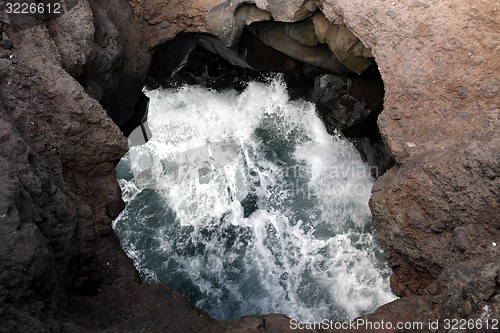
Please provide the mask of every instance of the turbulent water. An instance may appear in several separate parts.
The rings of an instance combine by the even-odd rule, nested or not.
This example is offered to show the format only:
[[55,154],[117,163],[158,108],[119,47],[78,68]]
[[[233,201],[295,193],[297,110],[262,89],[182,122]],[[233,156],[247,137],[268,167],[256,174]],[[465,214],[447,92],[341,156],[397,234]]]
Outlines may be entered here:
[[116,168],[126,207],[113,225],[127,254],[132,258],[144,281],[149,283],[166,282],[217,319],[230,319],[252,314],[282,313],[301,320],[352,319],[394,299],[388,284],[389,271],[375,237],[368,204],[372,182],[370,171],[348,140],[327,133],[312,104],[301,101],[290,101],[284,84],[279,77],[266,84],[252,82],[242,94],[235,91],[218,92],[195,86],[146,92],[151,99],[149,124],[153,137],[146,145],[132,147]]

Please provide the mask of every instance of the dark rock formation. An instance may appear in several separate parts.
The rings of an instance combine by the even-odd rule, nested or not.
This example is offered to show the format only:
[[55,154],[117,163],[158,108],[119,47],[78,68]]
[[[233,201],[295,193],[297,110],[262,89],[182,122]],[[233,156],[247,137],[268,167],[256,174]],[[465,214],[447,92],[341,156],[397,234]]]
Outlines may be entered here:
[[343,66],[343,65],[332,53],[327,45],[318,45],[310,46],[299,43],[287,34],[287,27],[291,26],[280,23],[272,22],[259,22],[251,25],[248,29],[262,41],[267,45],[283,53],[300,61],[335,72],[341,73],[349,70]]
[[[439,295],[433,300],[437,312],[467,318],[478,318],[485,312],[498,317],[495,293],[480,299],[478,288],[465,286],[471,281],[489,279],[489,284],[494,284],[497,274],[484,274],[483,270],[498,270],[496,230],[500,227],[494,212],[499,210],[498,196],[499,180],[498,152],[499,146],[495,113],[498,107],[495,90],[486,88],[497,85],[494,72],[500,63],[493,51],[499,47],[494,41],[494,10],[488,2],[477,3],[470,8],[445,6],[441,3],[429,4],[416,4],[411,14],[398,6],[394,16],[368,5],[345,6],[339,2],[323,7],[327,17],[330,10],[340,12],[356,33],[371,46],[384,81],[386,90],[384,109],[379,118],[380,132],[398,165],[376,182],[371,202],[371,207],[379,237],[394,271],[392,279],[393,290],[401,296],[420,295]],[[462,271],[460,279],[444,279],[452,272]],[[466,29],[467,23],[483,27],[481,32]],[[459,40],[453,38],[453,31],[466,31]],[[382,27],[379,23],[385,21],[392,23]],[[391,38],[384,38],[388,32],[385,28],[390,30]],[[368,16],[379,24],[370,24]],[[415,31],[415,21],[422,22]],[[458,308],[449,307],[453,302]]]
[[[124,255],[109,223],[121,211],[122,204],[114,173],[114,163],[126,152],[126,140],[110,117],[120,125],[129,120],[140,97],[150,60],[149,49],[160,46],[181,32],[211,33],[236,52],[245,25],[268,19],[291,23],[311,17],[319,43],[325,43],[330,24],[347,27],[374,55],[385,84],[384,110],[379,117],[380,132],[396,164],[377,181],[371,201],[374,222],[387,257],[394,270],[392,288],[401,298],[370,315],[370,320],[413,321],[450,318],[485,319],[499,317],[498,202],[499,177],[498,101],[498,5],[490,0],[407,2],[344,0],[306,1],[249,1],[186,1],[130,0],[137,23],[133,19],[127,1],[75,0],[65,2],[65,15],[8,15],[0,10],[0,228],[0,332],[94,332],[98,331],[119,332],[153,331],[162,332],[286,332],[290,321],[282,316],[252,317],[220,324],[189,304],[177,293],[162,285],[141,285],[131,261]],[[359,58],[369,56],[357,41],[348,38],[348,51]],[[288,29],[295,41],[303,39]],[[247,21],[244,13],[253,13]]]
[[133,113],[135,103],[139,100],[151,57],[147,49],[143,35],[135,21],[126,1],[91,0],[90,3],[94,17],[95,32],[92,47],[93,51],[90,56],[87,68],[86,89],[91,97],[96,98],[107,111],[114,122],[119,125],[123,124],[130,118]]
[[394,164],[382,141],[377,124],[378,115],[382,112],[384,94],[383,83],[378,72],[373,68],[360,75],[334,75],[328,74],[320,75],[315,78],[314,88],[310,97],[311,101],[315,102],[319,113],[323,120],[329,132],[341,131],[346,137],[351,138],[361,154],[363,159],[371,166],[374,172],[373,176],[377,178]]
[[[91,47],[84,52],[85,46],[92,45],[95,35],[87,33],[94,29],[93,16],[86,1],[77,1],[74,7],[56,20],[26,26],[21,15],[11,15],[1,21],[13,43],[12,58],[1,59],[0,100],[0,166],[2,170],[0,188],[0,332],[34,332],[141,331],[161,327],[163,332],[199,331],[218,332],[217,324],[201,311],[193,308],[177,293],[164,286],[141,286],[137,273],[131,262],[122,251],[110,223],[123,207],[114,173],[114,162],[124,154],[127,148],[125,139],[100,104],[85,91],[82,75],[96,56]],[[115,39],[122,42],[138,32],[129,23]],[[123,77],[134,77],[134,71],[127,73],[122,66],[111,85],[118,88]],[[76,18],[82,19],[83,31],[65,28]],[[72,48],[58,49],[68,44],[81,46],[83,56]],[[130,98],[127,108],[133,109],[135,101]],[[85,35],[92,40],[81,40]],[[141,88],[142,82],[133,82]],[[115,90],[110,96],[119,94]]]

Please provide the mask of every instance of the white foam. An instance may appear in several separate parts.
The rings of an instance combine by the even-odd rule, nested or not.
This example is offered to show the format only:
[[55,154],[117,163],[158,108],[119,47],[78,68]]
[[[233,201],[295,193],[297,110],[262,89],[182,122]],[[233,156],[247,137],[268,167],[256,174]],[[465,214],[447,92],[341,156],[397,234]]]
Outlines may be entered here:
[[[253,83],[241,94],[231,91],[219,93],[199,87],[187,86],[177,89],[149,91],[150,103],[149,123],[153,136],[147,144],[132,148],[125,159],[131,166],[119,165],[119,174],[132,171],[135,177],[119,180],[128,207],[118,218],[114,225],[124,247],[148,282],[164,281],[176,285],[188,285],[186,293],[212,315],[220,319],[260,313],[283,313],[302,320],[341,319],[354,318],[394,298],[388,283],[389,269],[375,254],[379,249],[369,227],[370,217],[368,202],[372,184],[368,168],[348,141],[329,135],[311,103],[289,101],[284,83],[278,78],[267,84]],[[140,193],[155,192],[155,209],[141,207]],[[253,212],[245,217],[244,201],[253,196]],[[141,242],[141,248],[133,244],[133,240]]]

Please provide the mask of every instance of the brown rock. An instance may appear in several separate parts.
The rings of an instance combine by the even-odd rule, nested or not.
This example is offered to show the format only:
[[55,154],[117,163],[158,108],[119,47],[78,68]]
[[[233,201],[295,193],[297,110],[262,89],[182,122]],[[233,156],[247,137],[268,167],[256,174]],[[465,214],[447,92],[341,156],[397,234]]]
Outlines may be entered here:
[[354,33],[345,26],[344,25],[338,26],[332,24],[327,32],[326,41],[329,47],[343,64],[350,69],[359,74],[369,67],[374,62],[370,59],[364,56],[372,53],[366,51],[364,46],[354,34]]
[[316,35],[320,43],[326,43],[327,38],[328,36],[328,32],[332,23],[320,12],[314,14],[311,18],[311,19],[313,23]]
[[[10,71],[3,60],[4,76],[0,82],[0,272],[0,331],[77,331],[243,332],[261,331],[262,317],[249,317],[239,322],[217,323],[164,285],[140,286],[134,267],[122,251],[110,227],[110,216],[115,216],[120,200],[111,166],[126,150],[126,141],[106,114],[103,104],[118,123],[128,119],[142,87],[149,62],[148,50],[183,32],[201,32],[220,37],[224,45],[236,45],[245,20],[234,18],[235,9],[245,1],[186,1],[131,0],[138,23],[134,23],[125,2],[90,1],[91,14],[85,0],[75,1],[66,15],[47,23],[34,16],[10,16],[0,10],[2,26],[14,42]],[[397,165],[377,181],[370,203],[378,236],[394,272],[391,279],[395,292],[404,297],[378,309],[370,318],[416,321],[440,318],[498,318],[499,249],[498,242],[499,181],[498,98],[498,3],[486,0],[397,3],[384,1],[327,0],[316,2],[329,21],[347,27],[372,51],[385,83],[385,110],[379,118],[380,131]],[[258,9],[269,12],[275,20],[286,22],[307,18],[316,7],[309,1],[255,1]],[[88,95],[90,82],[83,75],[86,64],[93,64],[94,87],[101,104]],[[268,330],[287,331],[288,320],[280,316],[270,316]],[[337,39],[358,57],[368,55],[353,38]],[[315,31],[321,43],[324,29],[315,25]],[[70,20],[73,16],[82,23],[82,30]],[[97,68],[110,75],[96,76]],[[106,57],[118,60],[114,68]],[[86,85],[86,92],[76,77]]]
[[286,24],[286,30],[288,35],[295,41],[303,45],[310,46],[316,46],[319,42],[318,38],[317,38],[313,22],[310,20],[304,20],[299,22]]
[[70,9],[65,11],[60,15],[55,15],[53,20],[50,20],[47,27],[52,36],[52,38],[58,49],[58,52],[61,58],[63,67],[72,77],[79,77],[87,64],[88,59],[92,49],[92,43],[95,31],[93,23],[93,17],[90,6],[87,1],[79,1]]
[[303,45],[296,42],[287,34],[285,25],[272,22],[261,22],[251,27],[251,31],[263,42],[267,45],[293,58],[312,65],[332,71],[340,73],[346,71],[345,67],[335,57],[325,45],[318,45],[314,47]]

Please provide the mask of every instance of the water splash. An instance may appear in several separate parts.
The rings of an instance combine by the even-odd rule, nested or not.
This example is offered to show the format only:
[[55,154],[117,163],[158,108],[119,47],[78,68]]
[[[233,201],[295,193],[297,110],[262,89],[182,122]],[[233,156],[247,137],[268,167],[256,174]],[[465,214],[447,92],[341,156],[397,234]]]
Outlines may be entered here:
[[284,84],[279,77],[266,84],[252,82],[244,92],[227,91],[222,93],[195,86],[146,92],[151,99],[149,123],[153,137],[147,144],[131,148],[116,169],[127,207],[113,224],[127,254],[132,258],[144,281],[152,283],[166,282],[217,319],[230,319],[251,314],[282,313],[301,320],[352,319],[394,299],[388,284],[389,271],[375,239],[368,204],[372,183],[369,170],[350,143],[339,136],[329,136],[311,103],[290,101]]

